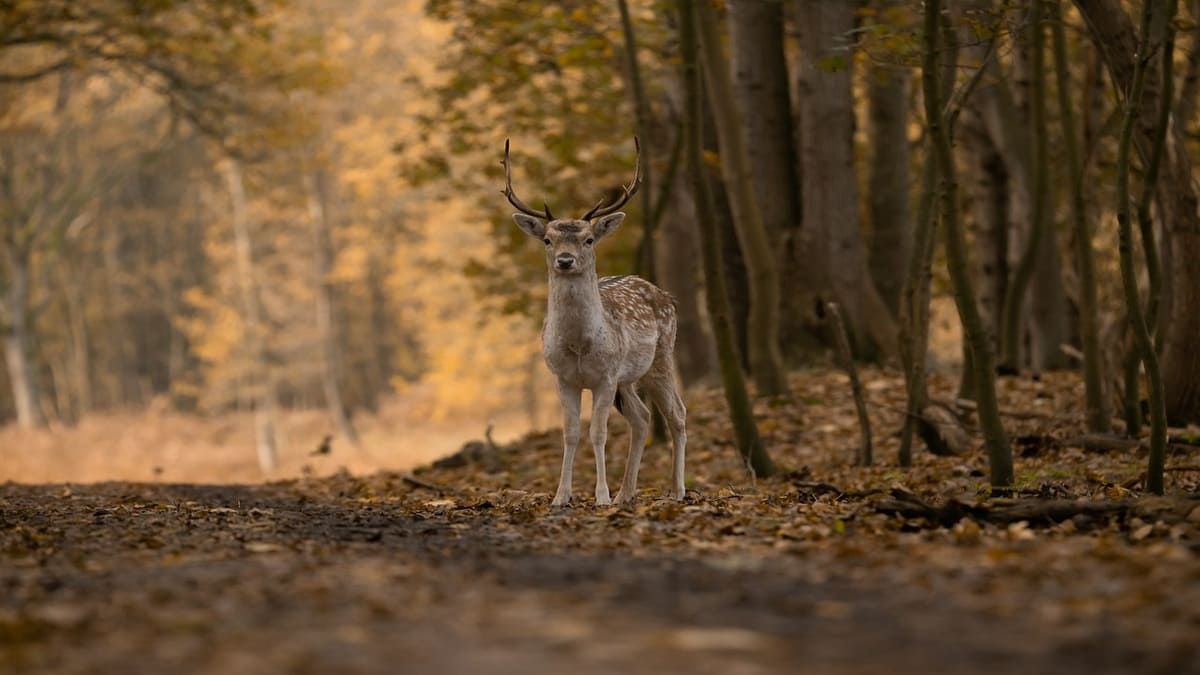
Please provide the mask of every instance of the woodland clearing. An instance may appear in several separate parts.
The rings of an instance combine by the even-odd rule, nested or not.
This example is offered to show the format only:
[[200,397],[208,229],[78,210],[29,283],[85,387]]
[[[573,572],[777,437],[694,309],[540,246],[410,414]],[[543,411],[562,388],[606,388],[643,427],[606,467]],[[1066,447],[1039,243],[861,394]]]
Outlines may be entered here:
[[[757,405],[760,428],[785,475],[754,482],[738,462],[719,391],[699,391],[690,396],[689,495],[683,504],[661,499],[670,458],[662,444],[647,450],[639,501],[633,508],[592,507],[586,499],[562,510],[548,507],[561,457],[557,431],[494,446],[482,442],[413,473],[338,474],[253,485],[203,485],[170,483],[4,484],[0,490],[0,671],[25,673],[494,672],[788,672],[1165,673],[1200,672],[1200,465],[1200,451],[1184,440],[1172,447],[1165,498],[1139,496],[1144,459],[1139,451],[1092,452],[1070,445],[1081,429],[1077,377],[1070,375],[1001,379],[1001,399],[1017,449],[1018,495],[1005,500],[989,498],[983,454],[949,458],[919,453],[916,467],[903,471],[893,464],[905,387],[895,372],[870,370],[863,373],[877,443],[875,467],[850,466],[859,433],[844,376],[830,369],[794,374],[795,402]],[[1017,519],[1011,509],[1050,504],[1100,507]],[[624,423],[613,422],[611,473],[623,461]],[[580,460],[575,494],[590,495],[591,462]],[[947,396],[953,383],[934,378],[933,394]]]

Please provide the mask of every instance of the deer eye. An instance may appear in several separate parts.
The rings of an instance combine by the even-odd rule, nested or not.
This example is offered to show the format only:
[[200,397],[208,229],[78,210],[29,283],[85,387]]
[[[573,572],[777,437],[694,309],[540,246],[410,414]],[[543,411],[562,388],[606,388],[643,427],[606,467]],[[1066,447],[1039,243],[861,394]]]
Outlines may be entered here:
[[589,238],[584,241],[585,245],[589,246],[593,244],[594,243],[594,239],[593,238]]
[[543,241],[545,245],[550,246],[551,244],[551,240],[547,237],[543,239]]

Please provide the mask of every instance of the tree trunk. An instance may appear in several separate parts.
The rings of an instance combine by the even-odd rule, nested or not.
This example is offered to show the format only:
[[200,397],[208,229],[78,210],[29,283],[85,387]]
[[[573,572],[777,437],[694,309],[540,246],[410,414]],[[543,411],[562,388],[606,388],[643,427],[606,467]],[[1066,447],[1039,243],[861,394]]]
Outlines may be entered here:
[[332,420],[339,433],[350,442],[358,445],[359,439],[343,401],[339,383],[340,353],[334,322],[334,290],[330,277],[334,253],[329,221],[329,180],[326,170],[316,168],[308,178],[310,224],[313,241],[313,266],[315,290],[315,313],[317,336],[321,346],[322,362],[322,382],[326,405]]
[[77,420],[89,412],[92,406],[90,351],[90,342],[85,310],[85,295],[78,268],[79,253],[66,245],[62,245],[61,258],[56,266],[56,270],[63,300],[69,337],[68,343],[69,367],[63,383],[70,394],[71,404],[71,417]]
[[[1130,151],[1135,123],[1141,108],[1149,56],[1145,52],[1139,51],[1124,107],[1117,162],[1117,214],[1119,229],[1120,268],[1127,309],[1134,336],[1147,376],[1151,418],[1151,431],[1149,461],[1146,486],[1148,491],[1155,494],[1163,494],[1163,471],[1167,425],[1163,397],[1163,387],[1158,358],[1141,305],[1133,259],[1131,199],[1129,185]],[[1144,5],[1140,43],[1144,49],[1151,45],[1150,32],[1152,5],[1148,2]],[[1148,166],[1147,172],[1151,177],[1156,169]],[[1147,249],[1152,250],[1154,244],[1147,242]]]
[[[1177,123],[1189,129],[1195,115],[1197,100],[1200,95],[1200,39],[1194,36],[1189,49],[1179,88],[1180,92],[1175,111]],[[1188,0],[1190,18],[1192,22],[1200,21],[1200,0]]]
[[19,428],[32,429],[45,426],[46,420],[42,410],[36,368],[31,355],[31,327],[29,323],[29,255],[23,250],[11,247],[8,251],[9,281],[5,296],[5,316],[7,323],[4,339],[5,357]]
[[[883,301],[894,314],[900,309],[900,296],[905,284],[906,266],[911,256],[913,227],[909,223],[910,197],[910,146],[908,141],[910,73],[907,67],[873,65],[867,75],[870,156],[868,196],[872,230],[869,251],[869,265],[872,278]],[[877,0],[874,4],[881,12],[900,5],[896,0]]]
[[1061,275],[1061,258],[1053,213],[1047,133],[1046,96],[1045,0],[1033,0],[1030,22],[1031,34],[1031,80],[1030,122],[1033,132],[1033,177],[1034,183],[1033,224],[1040,232],[1031,284],[1030,312],[1031,364],[1035,371],[1064,368],[1068,362],[1060,346],[1068,340],[1068,316],[1066,298]]
[[973,210],[975,252],[979,255],[977,272],[979,283],[977,297],[985,324],[995,349],[999,350],[998,338],[1004,299],[1007,291],[1009,272],[1007,261],[1011,181],[1003,158],[995,146],[976,109],[972,106],[963,117],[956,138],[960,139],[966,165],[966,187]]
[[800,244],[810,267],[806,285],[818,293],[829,293],[840,304],[858,354],[871,357],[878,349],[889,353],[897,344],[897,327],[894,317],[872,283],[858,211],[858,193],[853,141],[855,121],[851,83],[852,57],[843,51],[845,35],[854,28],[855,3],[838,0],[801,0],[795,4],[797,24],[802,31],[802,64],[798,88],[801,124],[801,165],[813,168],[803,172],[803,224]]
[[777,265],[756,199],[739,109],[735,100],[728,62],[723,52],[715,11],[706,0],[695,4],[693,8],[703,55],[704,71],[711,95],[709,96],[721,149],[721,163],[734,214],[735,225],[741,250],[747,264],[750,289],[749,351],[750,369],[760,396],[776,396],[786,394],[788,390],[786,373],[778,343],[779,325],[779,281]]
[[[687,174],[681,172],[672,177],[674,184],[666,198],[665,210],[660,229],[665,240],[673,243],[670,247],[658,247],[656,251],[660,285],[676,298],[678,331],[675,352],[677,370],[685,388],[704,380],[714,373],[716,360],[711,332],[703,305],[704,282],[701,247],[694,199]],[[682,128],[684,103],[680,100],[681,93],[673,89],[667,92],[676,120]]]
[[1050,19],[1063,141],[1070,183],[1070,208],[1079,278],[1079,320],[1084,359],[1082,365],[1085,385],[1086,415],[1088,430],[1094,433],[1107,433],[1110,429],[1109,408],[1104,392],[1103,358],[1099,342],[1098,305],[1092,235],[1084,198],[1083,165],[1078,146],[1076,120],[1067,58],[1065,32],[1062,23],[1061,0],[1052,0]]
[[[650,106],[643,87],[637,49],[636,36],[626,0],[617,0],[622,27],[623,43],[629,94],[635,110],[637,131],[643,151],[648,158],[652,158],[657,148],[653,134]],[[654,195],[654,161],[647,161],[642,166],[642,178],[643,182],[641,196],[643,231],[636,264],[638,274],[650,281],[657,281],[655,242],[657,222],[654,217],[653,199]]]
[[[1180,127],[1173,123],[1168,133],[1157,191],[1159,203],[1162,209],[1171,251],[1170,265],[1165,271],[1164,286],[1171,286],[1171,296],[1159,302],[1167,314],[1165,324],[1168,328],[1162,342],[1162,367],[1166,413],[1169,423],[1177,425],[1200,422],[1200,353],[1194,346],[1195,336],[1200,334],[1200,214],[1189,156]],[[1124,91],[1130,91],[1136,60],[1137,38],[1131,21],[1118,0],[1075,0],[1104,59],[1114,84]],[[1141,104],[1133,125],[1132,142],[1143,161],[1148,161],[1159,110],[1161,94],[1155,64],[1150,63]]]
[[[776,470],[759,437],[752,406],[745,385],[732,333],[720,262],[721,253],[714,214],[714,206],[706,175],[702,153],[701,106],[700,86],[697,62],[696,18],[692,0],[679,0],[681,45],[686,109],[684,127],[688,134],[687,153],[689,170],[701,233],[709,315],[715,336],[725,393],[739,451],[756,476],[767,477]],[[697,0],[702,5],[709,0]]]
[[927,122],[942,183],[940,196],[941,216],[945,233],[945,245],[950,276],[966,339],[970,345],[975,369],[978,412],[989,460],[991,485],[994,489],[1005,490],[1011,488],[1013,481],[1011,450],[1000,421],[995,389],[994,356],[980,316],[971,284],[966,241],[958,218],[957,195],[957,177],[948,130],[941,118],[943,99],[939,92],[938,49],[940,6],[939,0],[927,0],[925,6],[922,78]]
[[254,410],[258,463],[264,475],[271,475],[277,469],[277,456],[274,418],[278,407],[274,378],[270,368],[263,332],[263,314],[258,295],[245,192],[241,169],[236,160],[226,159],[222,166],[232,204],[232,223],[235,239],[237,277],[243,306],[247,347],[251,355],[252,371],[248,376],[255,394],[255,406]]
[[772,250],[778,252],[785,235],[797,229],[800,218],[796,169],[788,78],[784,54],[782,4],[775,2],[733,2],[728,5],[732,68],[734,76],[734,94],[744,110],[754,112],[741,116],[748,157],[756,199]]

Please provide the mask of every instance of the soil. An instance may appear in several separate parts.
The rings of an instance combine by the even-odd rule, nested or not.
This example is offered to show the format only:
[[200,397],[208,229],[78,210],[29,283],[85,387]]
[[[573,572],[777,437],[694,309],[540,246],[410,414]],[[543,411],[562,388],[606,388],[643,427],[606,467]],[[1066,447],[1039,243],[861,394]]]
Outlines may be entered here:
[[[880,467],[849,467],[856,441],[854,412],[836,372],[803,374],[806,398],[760,407],[760,425],[786,474],[761,481],[747,476],[728,440],[718,393],[693,396],[688,497],[682,504],[663,499],[669,453],[662,444],[648,449],[638,503],[626,508],[590,506],[591,462],[579,462],[572,507],[549,507],[560,457],[553,431],[498,447],[482,443],[414,474],[389,472],[242,485],[128,483],[0,485],[0,672],[29,673],[525,673],[910,673],[1200,673],[1200,471],[1186,445],[1174,452],[1167,497],[1140,495],[1138,452],[1092,453],[1062,443],[1078,431],[1074,381],[1016,382],[1005,391],[1005,406],[1024,411],[1009,427],[1020,449],[1018,497],[1001,501],[986,494],[986,462],[977,451],[962,457],[921,456],[912,470],[891,465],[901,383],[885,371],[866,374]],[[992,523],[990,511],[1047,500],[1132,504],[1119,512]],[[883,507],[899,494],[934,504],[970,504],[953,520],[902,515]],[[614,422],[609,483],[618,483],[624,451],[621,422]]]

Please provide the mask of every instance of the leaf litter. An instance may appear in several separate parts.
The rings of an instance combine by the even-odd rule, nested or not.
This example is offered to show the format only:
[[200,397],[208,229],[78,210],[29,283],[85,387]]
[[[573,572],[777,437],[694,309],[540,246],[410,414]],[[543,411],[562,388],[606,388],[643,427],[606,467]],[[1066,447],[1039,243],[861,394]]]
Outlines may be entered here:
[[[720,391],[696,391],[689,399],[688,495],[682,503],[664,499],[670,452],[660,442],[647,450],[637,503],[628,507],[591,506],[592,462],[578,462],[573,506],[550,508],[561,456],[558,431],[545,432],[406,473],[339,475],[244,486],[121,483],[0,486],[0,671],[39,673],[131,672],[565,672],[926,672],[1200,672],[1200,472],[1190,430],[1176,430],[1165,497],[1142,496],[1143,449],[1096,452],[1071,444],[1082,432],[1078,378],[1065,374],[1003,379],[1000,390],[1007,431],[1018,443],[1016,495],[992,498],[978,437],[971,453],[953,458],[918,453],[914,468],[895,466],[904,384],[894,371],[868,369],[862,373],[876,441],[876,467],[854,467],[858,423],[844,374],[816,368],[794,374],[794,400],[756,403],[763,438],[784,473],[755,479],[738,459]],[[628,440],[623,421],[610,428],[609,484],[618,482]],[[933,395],[948,400],[955,383],[934,378]]]

